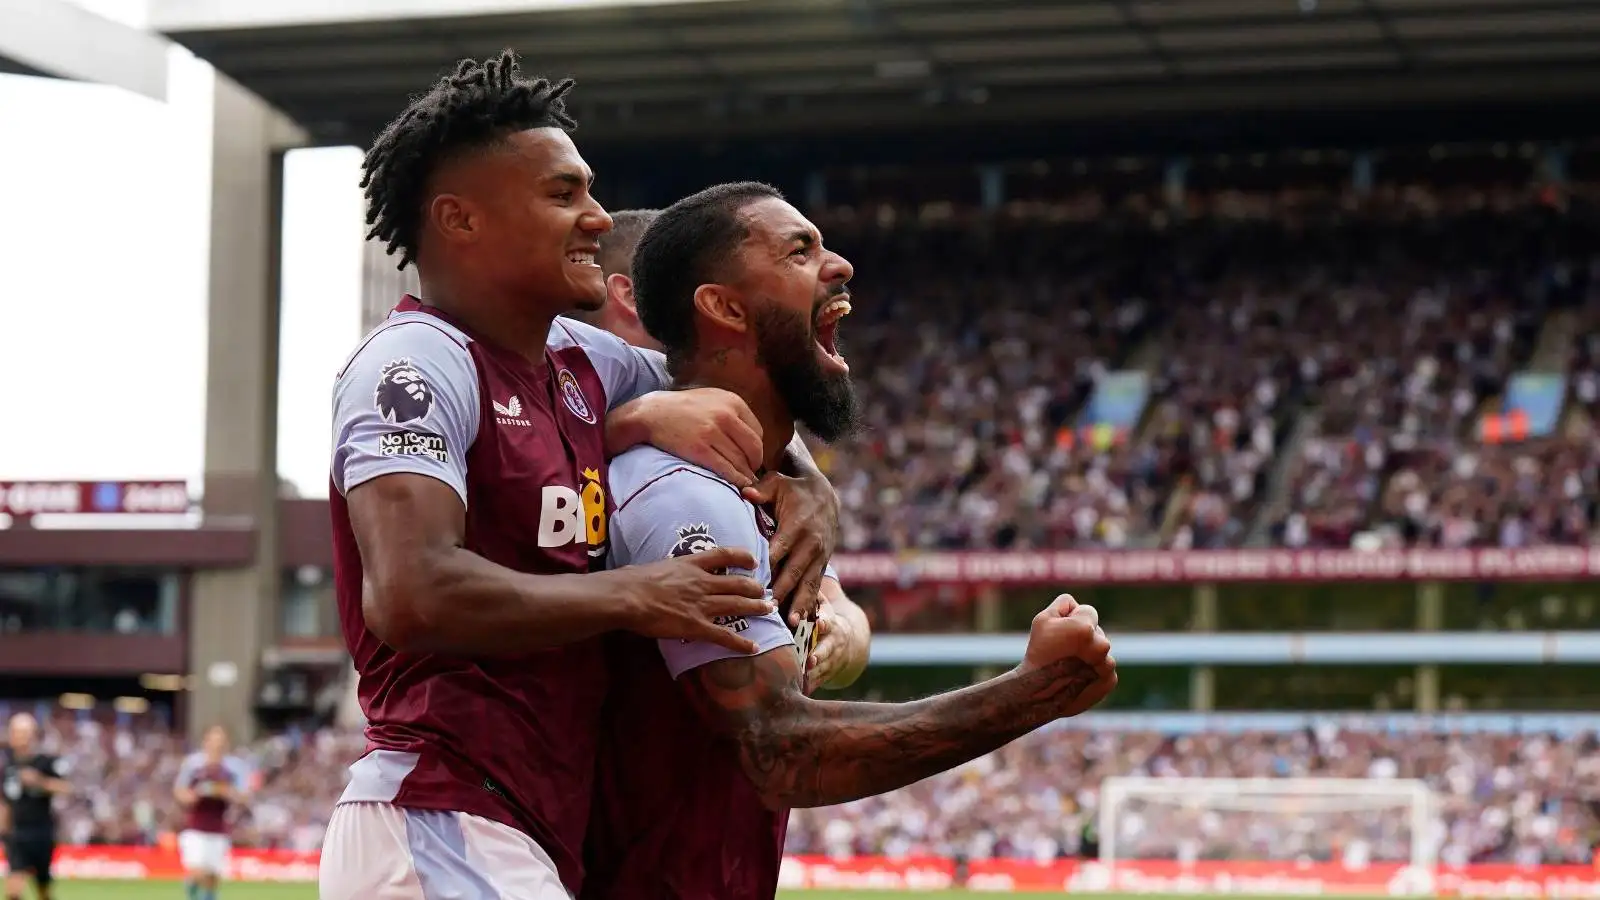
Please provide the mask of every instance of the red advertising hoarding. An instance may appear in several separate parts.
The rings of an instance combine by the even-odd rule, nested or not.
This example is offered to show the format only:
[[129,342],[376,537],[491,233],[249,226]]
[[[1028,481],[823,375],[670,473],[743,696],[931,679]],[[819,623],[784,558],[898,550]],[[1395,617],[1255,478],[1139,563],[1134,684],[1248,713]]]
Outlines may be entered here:
[[[1502,898],[1544,897],[1557,898],[1600,897],[1600,870],[1579,865],[1526,867],[1503,864],[1481,864],[1458,868],[1441,867],[1430,874],[1392,863],[1350,869],[1335,863],[1201,861],[1190,864],[1151,860],[1119,862],[1113,868],[1097,862],[1061,861],[1035,863],[1013,860],[981,860],[968,865],[964,886],[976,892],[1026,891],[1101,894],[1105,893],[1378,896],[1436,896]],[[812,856],[786,856],[779,884],[785,889],[884,890],[937,890],[958,886],[954,863],[940,858],[891,859],[867,856],[840,860]],[[185,874],[173,847],[60,847],[56,857],[56,876],[67,879],[178,880]],[[238,849],[232,853],[226,877],[234,881],[315,882],[317,875],[317,852]]]
[[[1600,872],[1589,866],[1520,867],[1507,864],[1479,864],[1457,869],[1442,867],[1431,873],[1396,864],[1381,864],[1354,869],[1335,863],[1204,861],[1186,864],[1168,860],[1123,861],[1111,867],[1094,861],[1065,860],[1039,863],[1005,859],[973,861],[968,866],[963,886],[974,892],[1030,892],[1293,896],[1300,895],[1351,896],[1550,897],[1600,897]],[[954,864],[939,858],[893,860],[870,857],[835,860],[818,857],[786,857],[780,883],[785,889],[882,890],[937,890],[959,886]]]

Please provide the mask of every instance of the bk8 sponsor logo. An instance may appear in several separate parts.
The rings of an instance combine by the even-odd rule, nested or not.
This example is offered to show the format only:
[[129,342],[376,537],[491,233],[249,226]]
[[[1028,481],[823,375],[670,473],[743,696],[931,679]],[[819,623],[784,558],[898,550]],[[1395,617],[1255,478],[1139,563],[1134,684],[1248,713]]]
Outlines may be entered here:
[[545,485],[541,491],[538,545],[545,548],[557,548],[586,542],[591,558],[605,555],[608,530],[607,525],[606,494],[597,469],[584,469],[582,491],[563,485]]

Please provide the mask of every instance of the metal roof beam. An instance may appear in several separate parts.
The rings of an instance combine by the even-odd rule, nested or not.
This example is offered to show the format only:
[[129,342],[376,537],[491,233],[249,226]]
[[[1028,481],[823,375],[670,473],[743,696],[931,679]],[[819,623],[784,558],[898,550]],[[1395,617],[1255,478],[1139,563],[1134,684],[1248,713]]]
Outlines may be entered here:
[[1377,25],[1385,40],[1389,44],[1400,60],[1403,67],[1409,70],[1417,68],[1417,59],[1406,41],[1397,31],[1387,10],[1373,0],[1361,0],[1363,8]]
[[[682,54],[626,54],[622,60],[565,58],[545,61],[552,75],[574,74],[581,84],[573,99],[580,104],[629,102],[641,111],[658,101],[706,99],[720,95],[699,64]],[[1009,55],[999,52],[946,63],[946,74],[963,82],[983,87],[1048,83],[1076,86],[1120,82],[1133,75],[1140,79],[1161,75],[1161,64],[1133,46],[1124,52],[1074,53],[1054,62],[1019,39]],[[260,93],[292,105],[301,103],[339,107],[366,98],[400,108],[404,97],[424,82],[417,75],[416,63],[387,63],[356,66],[270,66],[248,80]],[[1226,71],[1232,68],[1336,72],[1348,68],[1365,68],[1380,56],[1392,66],[1398,62],[1391,45],[1376,31],[1366,38],[1315,45],[1267,46],[1247,52],[1233,47],[1169,49],[1179,67],[1194,73]],[[801,65],[770,65],[760,70],[733,69],[740,95],[778,97],[799,94],[828,95],[843,91],[884,94],[914,92],[938,83],[930,78],[881,78],[863,60],[858,66],[813,70]],[[1573,62],[1600,57],[1600,33],[1593,36],[1533,36],[1517,39],[1478,37],[1417,42],[1412,52],[1434,66],[1458,60]]]
[[1181,74],[1181,67],[1170,51],[1163,45],[1157,32],[1144,20],[1139,11],[1130,0],[1105,0],[1113,6],[1129,31],[1138,36],[1152,58],[1159,62],[1166,76],[1175,77]]
[[[510,15],[462,17],[430,24],[425,32],[417,31],[415,20],[253,28],[237,30],[180,30],[177,36],[203,57],[220,54],[256,65],[338,65],[342,51],[362,56],[386,53],[371,45],[440,44],[475,47],[488,54],[509,45],[531,60],[625,49],[643,53],[665,49],[662,32],[673,31],[677,48],[698,52],[757,51],[813,43],[822,48],[853,45],[886,36],[856,29],[845,8],[790,26],[773,26],[768,0],[695,0],[686,6],[640,6],[611,10],[602,17],[572,13],[572,7],[535,16]],[[933,53],[938,45],[992,38],[1004,41],[1048,37],[1089,41],[1138,37],[1124,16],[1089,23],[1039,21],[1020,29],[1009,14],[1009,0],[996,2],[989,17],[951,19],[958,28],[941,25],[954,12],[909,19],[881,0],[873,0],[884,13],[896,17],[894,38],[914,40]],[[1145,15],[1139,18],[1147,34],[1175,54],[1182,40],[1223,40],[1230,35],[1275,41],[1298,37],[1300,43],[1322,31],[1341,33],[1361,25],[1379,32],[1371,12],[1355,0],[1352,5],[1307,16],[1290,10],[1232,18],[1158,22]],[[1542,14],[1564,23],[1563,34],[1595,17],[1592,0],[1521,0],[1514,22],[1494,22],[1490,34],[1525,31],[1523,19]],[[1404,39],[1486,17],[1380,7],[1390,28]],[[1108,12],[1116,12],[1123,0],[1099,0]],[[192,2],[196,0],[154,0],[159,2]]]
[[[1006,125],[1115,117],[1126,121],[1177,114],[1253,114],[1284,110],[1372,110],[1411,104],[1475,103],[1537,99],[1546,103],[1595,95],[1600,85],[1600,68],[1591,63],[1527,67],[1454,66],[1438,71],[1425,69],[1398,81],[1391,72],[1366,70],[1331,75],[1302,71],[1274,72],[1270,79],[1246,72],[1202,82],[1167,83],[1153,66],[1144,78],[1094,83],[1094,90],[1062,90],[1060,86],[1030,85],[994,90],[987,104],[942,106],[939,113],[905,94],[852,94],[850,102],[835,106],[829,126],[859,133]],[[584,147],[667,140],[711,140],[795,133],[793,117],[770,114],[734,116],[715,120],[684,112],[698,110],[692,100],[682,104],[639,108],[629,120],[586,118],[579,139]],[[393,112],[393,105],[365,95],[365,100],[341,97],[332,100],[350,126],[344,137],[365,139],[364,131],[380,126]]]
[[0,0],[0,58],[14,62],[13,69],[66,79],[116,86],[162,102],[166,100],[168,40],[98,15],[66,0]]
[[449,18],[536,13],[550,13],[687,3],[738,3],[744,0],[273,0],[265,3],[260,0],[150,0],[150,27],[165,33],[200,31],[244,30],[267,27],[327,25],[337,23]]

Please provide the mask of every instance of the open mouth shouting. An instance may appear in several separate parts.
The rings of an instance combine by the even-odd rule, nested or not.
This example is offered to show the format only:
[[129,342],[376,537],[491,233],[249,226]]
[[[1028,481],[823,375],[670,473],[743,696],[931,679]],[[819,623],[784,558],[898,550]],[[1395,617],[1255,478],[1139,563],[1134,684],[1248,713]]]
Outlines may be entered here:
[[837,334],[840,321],[853,310],[849,294],[845,293],[833,297],[822,305],[817,314],[814,326],[816,338],[815,342],[829,369],[848,374],[849,366],[837,348]]

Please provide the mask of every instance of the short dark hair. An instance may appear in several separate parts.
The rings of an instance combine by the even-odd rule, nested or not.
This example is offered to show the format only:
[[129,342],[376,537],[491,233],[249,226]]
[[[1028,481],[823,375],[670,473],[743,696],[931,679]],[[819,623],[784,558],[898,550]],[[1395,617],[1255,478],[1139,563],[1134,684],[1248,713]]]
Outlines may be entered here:
[[619,274],[629,275],[636,248],[644,232],[660,214],[660,209],[630,209],[612,212],[613,227],[610,231],[600,236],[596,261],[601,267],[604,275]]
[[775,187],[757,182],[739,182],[716,185],[682,199],[660,213],[639,240],[632,266],[634,294],[642,324],[664,346],[670,366],[678,367],[695,351],[694,293],[701,285],[717,281],[749,232],[737,215],[748,204],[765,198],[785,199]]
[[422,222],[425,185],[439,163],[460,152],[489,146],[516,132],[547,126],[571,131],[577,124],[565,111],[565,97],[575,83],[571,78],[558,81],[523,78],[514,52],[507,50],[494,60],[461,59],[453,74],[440,79],[427,93],[413,99],[404,112],[384,129],[365,156],[362,184],[368,204],[366,221],[370,228],[367,237],[385,240],[387,252],[401,251],[399,269],[415,261]]

